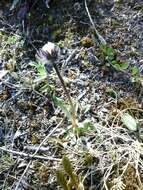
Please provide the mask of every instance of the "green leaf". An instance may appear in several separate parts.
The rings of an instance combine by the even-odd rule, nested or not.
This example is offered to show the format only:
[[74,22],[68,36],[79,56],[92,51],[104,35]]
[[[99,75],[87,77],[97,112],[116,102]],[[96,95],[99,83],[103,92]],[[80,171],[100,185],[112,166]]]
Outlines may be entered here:
[[16,44],[17,40],[18,42],[18,37],[14,36],[9,36],[7,40],[7,43],[11,45]]
[[118,63],[112,66],[116,67],[115,68],[115,69],[120,70],[120,65]]
[[107,48],[107,45],[103,44],[100,46],[100,49],[104,52],[102,53],[106,54],[108,46]]
[[39,76],[46,76],[46,72],[45,68],[46,67],[40,66],[37,68]]
[[39,90],[42,92],[47,92],[49,89],[50,88],[48,84],[44,84]]
[[62,164],[66,173],[70,176],[73,174],[73,169],[70,161],[68,157],[64,156],[62,160]]
[[126,70],[128,68],[129,64],[128,62],[123,62],[119,64],[120,66],[120,70]]
[[111,63],[113,64],[111,65],[118,65],[118,62],[115,60],[114,59]]
[[121,119],[124,125],[131,131],[137,131],[137,125],[136,121],[131,115],[127,113],[123,113],[121,117]]
[[69,188],[67,184],[67,181],[66,181],[64,172],[60,170],[58,170],[57,172],[56,170],[56,175],[58,183],[59,183],[64,190],[69,190]]
[[69,175],[72,186],[77,187],[78,183],[78,178],[76,174],[75,174],[71,163],[68,157],[64,156],[62,160],[62,162],[65,172]]
[[107,50],[107,52],[106,52],[109,57],[113,57],[114,55],[114,53],[113,49],[108,47]]
[[35,67],[37,71],[39,76],[42,77],[46,77],[47,73],[46,75],[46,70],[44,65],[41,63],[33,62],[29,64],[31,65],[29,66]]
[[136,77],[131,77],[130,79],[132,83],[135,83],[136,81]]
[[116,91],[113,89],[109,87],[109,88],[106,89],[107,96],[108,95],[112,97],[112,98],[117,99],[118,95]]
[[131,69],[131,74],[134,75],[139,74],[139,68],[137,66],[133,66]]
[[92,123],[90,122],[92,121],[85,120],[84,123],[84,128],[86,131],[89,130],[94,129],[94,127]]
[[89,131],[90,130],[94,130],[95,129],[91,121],[87,119],[82,122],[80,122],[79,121],[78,126],[75,130],[78,134],[79,136],[83,136],[85,132]]
[[121,63],[117,62],[119,61],[113,60],[111,63],[113,67],[114,67],[118,70],[124,70],[128,68],[129,64],[128,62],[123,62]]
[[69,105],[65,104],[65,102],[61,99],[55,96],[53,96],[53,100],[55,104],[56,105],[60,107],[61,109],[66,115],[70,120],[71,118],[71,114],[69,110]]
[[142,84],[143,80],[143,77],[141,76],[134,76],[130,78],[133,83],[138,82]]

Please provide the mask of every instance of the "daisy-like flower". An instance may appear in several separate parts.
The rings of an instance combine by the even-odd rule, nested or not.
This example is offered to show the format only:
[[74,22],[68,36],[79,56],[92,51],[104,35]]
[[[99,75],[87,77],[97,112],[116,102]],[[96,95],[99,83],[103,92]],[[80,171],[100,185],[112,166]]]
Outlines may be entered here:
[[43,46],[38,52],[37,55],[38,53],[39,58],[40,58],[44,59],[42,58],[49,60],[54,60],[58,59],[59,55],[59,51],[60,51],[58,46],[57,46],[53,43],[51,42],[49,42]]
[[38,51],[36,57],[37,55],[37,57],[44,65],[46,69],[47,73],[51,73],[49,72],[53,69],[51,68],[57,63],[55,63],[59,56],[60,52],[60,51],[59,47],[54,44],[55,43],[49,42],[47,43]]
[[76,116],[75,107],[73,103],[70,95],[68,91],[63,78],[61,74],[60,73],[60,72],[56,63],[58,59],[60,52],[60,51],[59,47],[54,44],[55,43],[49,42],[43,46],[37,53],[38,60],[39,58],[43,63],[45,67],[47,74],[49,74],[50,73],[52,68],[54,67],[55,70],[58,77],[60,81],[64,91],[66,95],[68,100],[71,107],[71,116],[72,114],[71,119],[73,128],[77,127],[76,120]]

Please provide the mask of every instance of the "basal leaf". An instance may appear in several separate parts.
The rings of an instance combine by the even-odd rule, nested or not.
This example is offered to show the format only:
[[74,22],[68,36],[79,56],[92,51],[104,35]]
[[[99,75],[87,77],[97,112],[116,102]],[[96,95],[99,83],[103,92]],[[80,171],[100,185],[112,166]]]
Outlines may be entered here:
[[135,75],[139,73],[139,68],[137,66],[133,66],[131,69],[132,76],[133,75]]
[[121,117],[121,119],[124,125],[131,131],[137,131],[137,125],[136,121],[131,115],[127,113],[123,113]]
[[56,170],[56,175],[58,183],[60,184],[63,189],[64,190],[70,190],[67,184],[67,181],[66,181],[64,172],[60,170],[58,170],[57,172]]
[[70,176],[73,174],[73,169],[70,161],[68,157],[64,156],[62,160],[62,164],[66,173]]
[[120,70],[124,70],[128,68],[129,64],[128,62],[123,62],[119,64],[120,66]]
[[53,96],[53,100],[55,104],[61,108],[61,109],[66,115],[70,120],[71,118],[71,114],[69,110],[69,105],[68,105],[61,99],[55,96]]

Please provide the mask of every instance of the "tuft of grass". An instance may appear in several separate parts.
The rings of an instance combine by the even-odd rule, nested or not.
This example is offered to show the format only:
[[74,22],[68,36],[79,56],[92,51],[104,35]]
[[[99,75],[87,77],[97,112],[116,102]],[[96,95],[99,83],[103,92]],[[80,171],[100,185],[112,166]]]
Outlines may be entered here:
[[1,173],[9,169],[14,163],[14,162],[13,158],[9,155],[5,154],[6,155],[2,155],[0,159],[0,173]]
[[77,174],[74,172],[73,167],[71,163],[71,162],[68,157],[64,156],[62,160],[62,164],[64,171],[60,170],[57,170],[56,173],[57,180],[61,186],[62,186],[64,190],[70,190],[75,189],[80,190],[84,190],[84,186],[82,182],[79,178]]
[[117,54],[113,48],[108,46],[107,44],[102,44],[100,47],[101,52],[102,56],[103,59],[107,66],[111,66],[117,70],[117,71],[121,71],[128,75],[129,76],[131,81],[135,83],[135,82],[141,84],[143,80],[143,76],[141,74],[138,66],[131,66],[130,67],[129,62],[125,61],[121,61],[117,59]]

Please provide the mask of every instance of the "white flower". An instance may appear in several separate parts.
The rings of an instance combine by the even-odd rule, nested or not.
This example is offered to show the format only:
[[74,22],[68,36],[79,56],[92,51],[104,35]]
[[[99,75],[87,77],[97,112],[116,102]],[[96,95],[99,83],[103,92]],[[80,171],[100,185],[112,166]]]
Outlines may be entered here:
[[54,43],[50,42],[46,43],[42,48],[42,51],[46,52],[44,53],[49,53],[51,56],[54,51],[55,51],[55,47],[56,47]]

